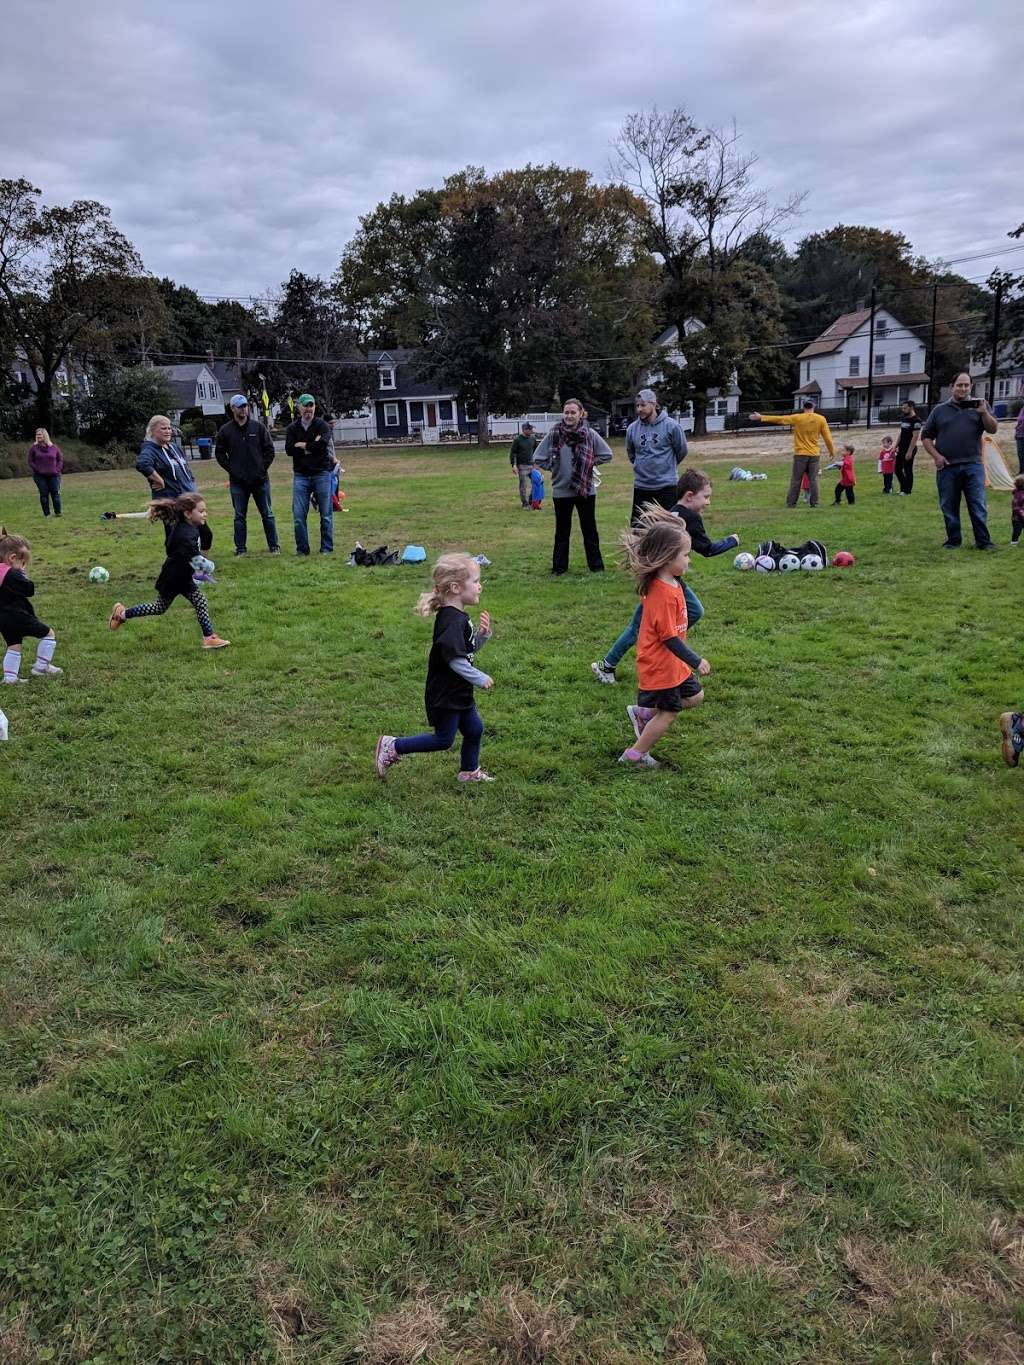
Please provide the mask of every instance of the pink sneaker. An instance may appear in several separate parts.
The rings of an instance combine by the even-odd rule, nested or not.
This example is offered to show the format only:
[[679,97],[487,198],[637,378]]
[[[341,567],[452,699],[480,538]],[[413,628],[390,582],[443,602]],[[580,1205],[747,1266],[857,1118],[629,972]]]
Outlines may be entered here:
[[214,634],[203,638],[202,644],[202,648],[208,650],[221,649],[230,645],[230,641],[222,638]]
[[650,753],[640,753],[629,747],[620,756],[618,762],[640,768],[656,769],[662,766],[660,762],[654,759]]
[[651,719],[652,712],[646,708],[635,705],[628,705],[625,710],[636,735],[639,740],[647,723]]
[[492,782],[496,780],[480,768],[469,772],[460,771],[458,774],[458,781],[463,783],[476,782]]
[[378,738],[375,755],[375,767],[378,776],[383,779],[389,767],[400,761],[401,757],[396,751],[395,742],[395,736],[383,735]]

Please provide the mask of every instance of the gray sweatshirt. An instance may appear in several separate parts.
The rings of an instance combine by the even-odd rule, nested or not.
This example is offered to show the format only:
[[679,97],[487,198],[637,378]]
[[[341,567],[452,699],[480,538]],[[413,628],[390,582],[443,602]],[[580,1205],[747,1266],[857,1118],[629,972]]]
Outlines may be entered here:
[[[569,445],[565,442],[556,456],[553,442],[554,428],[544,436],[534,455],[534,465],[552,472],[552,494],[554,498],[578,496],[579,490],[573,483],[572,453]],[[613,452],[601,436],[591,428],[590,434],[594,452],[594,467],[613,460]]]
[[650,424],[637,418],[628,426],[626,438],[626,453],[634,469],[635,486],[644,489],[660,489],[676,483],[678,478],[677,465],[686,457],[688,450],[686,438],[681,426],[664,410],[660,410]]

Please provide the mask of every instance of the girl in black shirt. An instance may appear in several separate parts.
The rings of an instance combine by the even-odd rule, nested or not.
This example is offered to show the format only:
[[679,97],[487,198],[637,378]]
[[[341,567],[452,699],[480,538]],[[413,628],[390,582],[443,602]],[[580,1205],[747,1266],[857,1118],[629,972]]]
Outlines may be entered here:
[[149,519],[163,521],[165,529],[166,558],[155,584],[158,596],[155,601],[127,608],[120,602],[116,603],[109,619],[110,630],[118,630],[125,621],[144,616],[164,614],[178,595],[186,598],[194,609],[202,632],[204,649],[220,649],[231,642],[216,636],[210,617],[207,599],[193,580],[194,567],[193,562],[212,546],[212,534],[207,525],[207,510],[204,498],[196,493],[187,493],[175,499],[154,501],[148,511]]
[[491,689],[494,680],[473,666],[473,655],[492,634],[489,613],[481,612],[479,631],[474,633],[471,622],[463,607],[477,604],[482,589],[479,564],[467,554],[450,554],[442,556],[433,568],[433,590],[421,595],[415,610],[424,617],[435,614],[433,641],[429,657],[425,693],[425,710],[433,732],[409,737],[379,736],[374,764],[380,777],[406,754],[450,749],[458,732],[462,733],[459,782],[488,782],[494,780],[478,766],[483,724],[474,702],[473,686]]

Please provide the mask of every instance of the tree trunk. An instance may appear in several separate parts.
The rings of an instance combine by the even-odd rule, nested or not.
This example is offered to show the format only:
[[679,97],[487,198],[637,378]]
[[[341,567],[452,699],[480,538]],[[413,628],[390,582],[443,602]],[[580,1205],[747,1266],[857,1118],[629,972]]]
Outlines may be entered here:
[[45,371],[41,373],[32,366],[32,372],[36,387],[35,401],[36,425],[45,429],[53,436],[52,421],[53,416],[52,387],[53,376]]
[[694,425],[692,433],[694,437],[707,435],[707,399],[702,395],[693,395],[693,415]]
[[485,447],[490,446],[489,429],[489,400],[488,387],[486,381],[479,381],[477,392],[477,434],[478,444]]

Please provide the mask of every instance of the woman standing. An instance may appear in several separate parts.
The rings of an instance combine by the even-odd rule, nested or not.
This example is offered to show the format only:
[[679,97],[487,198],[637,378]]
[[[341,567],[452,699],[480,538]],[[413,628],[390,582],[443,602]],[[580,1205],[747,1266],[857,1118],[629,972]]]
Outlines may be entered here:
[[157,414],[150,419],[135,467],[149,481],[153,499],[172,499],[196,491],[196,483],[184,453],[174,442],[172,425],[167,415]]
[[555,534],[551,572],[559,576],[568,570],[573,508],[578,514],[588,567],[591,572],[604,571],[596,520],[596,480],[595,467],[612,460],[612,451],[603,438],[589,427],[580,401],[572,397],[564,403],[562,420],[546,434],[534,456],[534,465],[552,472],[552,491],[555,514]]
[[61,477],[63,470],[63,457],[59,447],[52,442],[46,429],[40,427],[36,430],[34,443],[28,451],[28,465],[39,494],[43,515],[49,517],[51,500],[54,514],[59,517],[62,513],[61,492]]

